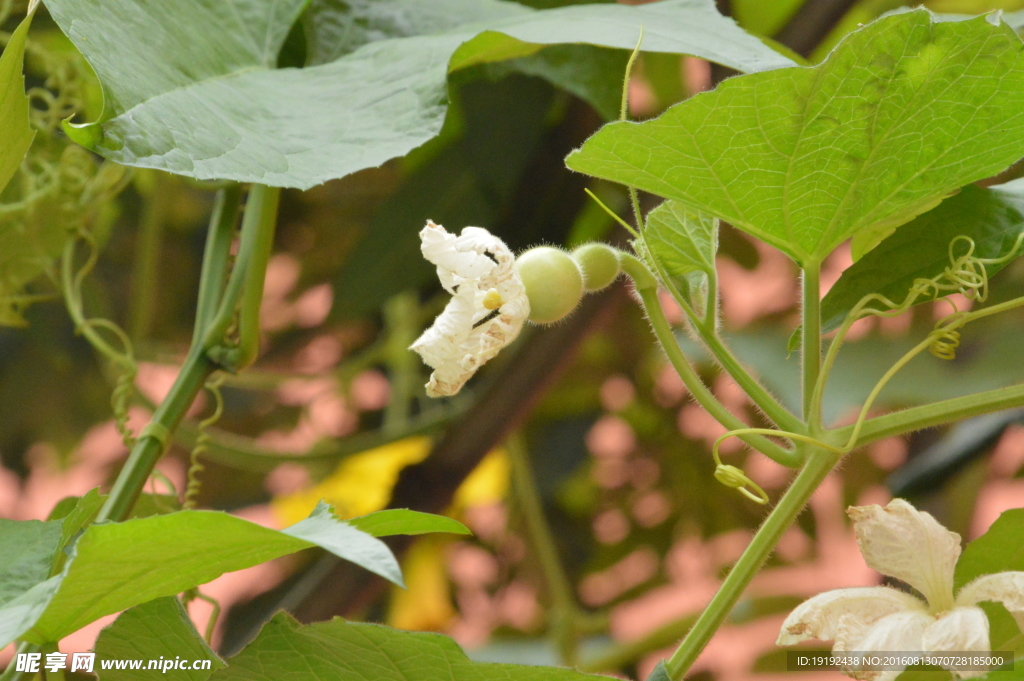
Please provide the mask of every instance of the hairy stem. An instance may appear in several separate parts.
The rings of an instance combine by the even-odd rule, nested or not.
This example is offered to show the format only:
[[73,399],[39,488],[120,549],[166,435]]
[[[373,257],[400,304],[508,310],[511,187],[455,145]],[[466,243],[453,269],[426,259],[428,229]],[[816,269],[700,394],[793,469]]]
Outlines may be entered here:
[[[638,281],[637,290],[655,334],[669,360],[680,376],[690,392],[700,405],[729,430],[739,430],[749,427],[726,409],[714,396],[696,373],[683,353],[662,310],[657,297],[656,284],[649,287],[641,287]],[[781,464],[791,467],[799,465],[800,458],[796,451],[787,450],[761,435],[746,434],[739,437],[746,443]]]
[[839,460],[840,455],[816,447],[809,454],[808,460],[784,495],[760,528],[717,592],[672,656],[666,664],[669,677],[675,681],[681,679],[696,659],[733,608],[747,586],[773,551],[782,535],[793,523],[817,488]]
[[717,333],[718,306],[717,278],[709,275],[707,309],[702,320],[687,298],[673,285],[672,281],[658,263],[654,261],[653,266],[659,270],[659,274],[667,289],[686,314],[692,327],[721,366],[736,382],[759,409],[780,428],[787,431],[802,433],[806,431],[805,425],[776,400],[742,365]]
[[[856,445],[863,446],[879,440],[972,417],[997,411],[1024,406],[1024,384],[1019,384],[906,409],[865,420],[859,432]],[[851,425],[829,431],[829,440],[835,442],[845,442],[850,436],[855,426]]]
[[820,427],[820,412],[814,410],[814,395],[821,369],[821,327],[820,304],[820,263],[807,263],[803,269],[802,288],[802,380],[803,415],[813,435]]
[[777,401],[740,363],[731,350],[714,331],[708,331],[704,326],[696,327],[703,341],[727,373],[731,376],[758,408],[782,430],[801,433],[806,431],[806,426]]

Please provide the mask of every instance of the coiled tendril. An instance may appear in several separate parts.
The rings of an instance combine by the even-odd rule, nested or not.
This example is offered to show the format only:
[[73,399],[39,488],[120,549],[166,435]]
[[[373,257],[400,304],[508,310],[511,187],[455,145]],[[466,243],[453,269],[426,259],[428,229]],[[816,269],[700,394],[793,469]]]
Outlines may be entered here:
[[[900,358],[878,381],[862,406],[847,442],[839,446],[802,434],[773,429],[747,428],[729,431],[715,441],[712,452],[717,466],[715,476],[719,481],[759,503],[768,503],[767,495],[737,468],[722,464],[719,455],[720,445],[728,438],[755,434],[780,437],[813,445],[838,454],[846,454],[855,448],[864,422],[872,405],[889,380],[912,359],[926,349],[939,359],[952,360],[961,340],[960,329],[972,320],[1024,305],[1024,297],[974,312],[958,309],[953,301],[945,297],[953,293],[960,293],[970,300],[985,302],[989,292],[988,266],[1005,263],[1016,256],[1024,240],[1022,232],[1008,252],[999,258],[980,258],[974,255],[976,246],[970,237],[959,235],[950,242],[948,251],[950,264],[936,277],[916,279],[902,302],[896,303],[881,294],[875,293],[864,296],[847,315],[827,353],[812,398],[811,413],[819,413],[824,386],[839,349],[853,322],[868,316],[892,317],[903,313],[922,298],[944,298],[953,308],[953,312],[939,320],[928,336]],[[959,256],[954,252],[961,241],[967,246],[966,251]],[[868,307],[877,302],[883,307]],[[748,487],[757,492],[755,497]]]
[[[944,298],[953,308],[953,312],[938,321],[930,335],[929,351],[938,358],[950,360],[955,358],[955,352],[960,342],[959,329],[969,321],[970,313],[958,310],[955,303],[945,296],[958,292],[969,300],[983,302],[987,300],[989,292],[989,276],[987,266],[1004,263],[1016,256],[1024,240],[1024,234],[1020,234],[1007,254],[998,258],[980,258],[975,255],[976,245],[972,238],[962,235],[955,237],[949,244],[948,251],[950,264],[937,276],[930,278],[919,278],[914,281],[903,301],[898,304],[881,294],[874,293],[863,297],[847,316],[833,346],[840,344],[854,321],[867,316],[891,317],[900,315],[923,298]],[[966,244],[966,250],[960,255],[955,255],[959,243]],[[868,306],[875,302],[880,303],[885,309]]]
[[187,484],[183,502],[183,509],[194,509],[197,505],[197,501],[201,486],[199,475],[206,469],[199,457],[209,449],[210,436],[207,429],[217,422],[223,414],[224,406],[223,397],[220,389],[227,375],[219,373],[206,383],[205,388],[214,397],[215,407],[213,413],[198,424],[198,435],[190,455],[190,466],[187,473]]

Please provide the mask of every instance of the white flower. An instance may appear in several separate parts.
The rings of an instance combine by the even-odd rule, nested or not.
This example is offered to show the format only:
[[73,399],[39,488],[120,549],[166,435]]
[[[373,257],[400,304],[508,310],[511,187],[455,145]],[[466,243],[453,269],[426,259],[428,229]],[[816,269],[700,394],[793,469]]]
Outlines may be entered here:
[[[802,603],[786,618],[777,642],[781,646],[811,639],[834,640],[833,652],[917,652],[990,651],[989,623],[978,603],[984,601],[1000,601],[1020,624],[1024,625],[1024,572],[1005,572],[981,576],[963,587],[954,597],[954,569],[961,552],[959,535],[944,528],[930,514],[918,511],[904,500],[895,499],[883,508],[876,505],[849,508],[861,552],[868,565],[885,575],[901,580],[916,589],[925,600],[889,587],[848,588],[825,592]],[[849,676],[867,681],[889,681],[899,675],[899,671],[848,671]],[[981,672],[955,672],[962,677],[974,675]]]
[[477,369],[515,339],[531,311],[524,286],[515,269],[515,257],[503,242],[483,228],[467,226],[458,237],[429,220],[420,234],[422,254],[437,267],[438,276],[443,286],[453,297],[432,325],[411,346],[434,371],[425,388],[430,397],[455,395]]

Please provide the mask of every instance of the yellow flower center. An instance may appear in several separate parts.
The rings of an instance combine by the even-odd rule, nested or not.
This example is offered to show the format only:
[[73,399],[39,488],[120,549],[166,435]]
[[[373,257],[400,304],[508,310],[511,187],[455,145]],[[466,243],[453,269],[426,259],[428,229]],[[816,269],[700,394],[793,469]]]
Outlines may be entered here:
[[505,302],[496,289],[490,289],[485,295],[483,299],[483,305],[486,310],[495,310],[502,306]]

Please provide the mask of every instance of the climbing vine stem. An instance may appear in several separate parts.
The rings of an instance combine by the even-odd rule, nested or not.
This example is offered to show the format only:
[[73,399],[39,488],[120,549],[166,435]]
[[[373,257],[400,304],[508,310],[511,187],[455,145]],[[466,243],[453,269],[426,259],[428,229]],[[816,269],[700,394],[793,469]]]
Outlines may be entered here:
[[[624,253],[623,268],[634,280],[643,306],[657,338],[670,362],[682,379],[690,392],[700,405],[721,423],[732,430],[744,429],[748,426],[725,408],[704,384],[683,353],[661,308],[658,298],[656,281],[644,265],[633,256]],[[800,458],[797,451],[784,448],[760,434],[751,433],[739,435],[745,443],[781,464],[791,467],[799,466]],[[629,270],[643,268],[647,278],[636,275]]]
[[[237,257],[229,279],[227,273],[228,259],[217,254],[230,252],[232,230],[225,228],[223,212],[215,212],[210,228],[216,235],[207,241],[204,257],[216,258],[213,267],[204,266],[199,296],[200,303],[216,300],[216,314],[201,336],[203,342],[193,344],[167,397],[156,409],[149,424],[142,431],[97,518],[97,522],[109,520],[120,521],[128,516],[152,471],[195,398],[215,370],[222,368],[234,371],[254,360],[258,343],[258,316],[266,265],[272,244],[280,189],[256,185],[251,190],[244,215]],[[231,326],[238,328],[238,341],[227,339]],[[202,310],[195,323],[204,324],[204,314]],[[228,282],[221,295],[217,295],[226,278]]]
[[804,265],[802,283],[802,354],[802,375],[803,415],[811,433],[815,435],[820,428],[820,411],[815,411],[814,393],[821,371],[821,327],[820,304],[820,263],[810,262]]
[[677,680],[682,678],[733,608],[748,584],[774,549],[782,535],[796,519],[814,492],[840,459],[841,455],[821,448],[811,447],[807,462],[756,534],[742,555],[723,582],[720,588],[666,664],[666,670],[670,679]]

